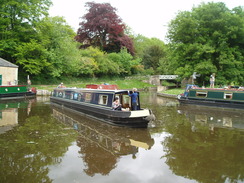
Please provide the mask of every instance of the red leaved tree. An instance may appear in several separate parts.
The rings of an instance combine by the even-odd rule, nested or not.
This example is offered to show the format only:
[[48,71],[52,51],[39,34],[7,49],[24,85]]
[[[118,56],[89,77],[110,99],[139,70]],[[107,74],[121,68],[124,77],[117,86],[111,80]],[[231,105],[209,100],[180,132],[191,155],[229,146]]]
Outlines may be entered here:
[[108,3],[101,3],[87,2],[85,6],[88,7],[88,13],[82,17],[83,21],[79,23],[80,27],[77,32],[76,40],[82,43],[84,48],[91,46],[99,47],[102,50],[109,52],[119,52],[122,47],[126,47],[128,51],[133,55],[134,53],[134,49],[132,39],[128,36],[124,34],[125,26],[120,19],[116,13],[116,9]]

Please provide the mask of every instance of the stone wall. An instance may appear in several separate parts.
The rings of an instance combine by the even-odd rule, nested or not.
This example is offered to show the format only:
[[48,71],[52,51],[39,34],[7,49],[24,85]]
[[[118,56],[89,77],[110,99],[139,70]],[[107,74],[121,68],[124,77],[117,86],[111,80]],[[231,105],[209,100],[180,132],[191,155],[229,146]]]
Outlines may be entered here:
[[159,75],[154,75],[149,78],[149,83],[153,85],[160,86],[161,85]]
[[6,67],[0,67],[0,75],[2,75],[2,85],[17,85],[18,83],[18,68]]

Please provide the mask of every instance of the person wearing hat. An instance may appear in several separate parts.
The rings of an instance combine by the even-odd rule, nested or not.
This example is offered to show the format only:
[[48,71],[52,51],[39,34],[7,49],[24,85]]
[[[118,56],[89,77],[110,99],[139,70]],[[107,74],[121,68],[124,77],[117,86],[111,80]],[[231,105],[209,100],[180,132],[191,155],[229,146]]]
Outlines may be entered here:
[[121,105],[119,101],[119,97],[117,96],[116,96],[114,102],[112,104],[112,109],[115,110],[121,110],[121,108],[122,110]]
[[65,87],[62,82],[58,85],[58,88],[65,88]]
[[128,91],[128,95],[131,97],[132,103],[132,110],[137,110],[137,98],[138,96],[137,89],[135,88],[132,89],[132,93],[131,95]]

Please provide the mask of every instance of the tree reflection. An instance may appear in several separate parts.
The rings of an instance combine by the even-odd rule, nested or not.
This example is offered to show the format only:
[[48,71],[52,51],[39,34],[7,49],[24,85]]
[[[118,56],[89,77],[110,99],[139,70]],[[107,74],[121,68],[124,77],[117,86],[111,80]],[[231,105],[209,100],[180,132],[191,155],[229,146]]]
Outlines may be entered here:
[[[51,117],[50,112],[50,107],[44,106],[40,111],[45,111],[43,116],[39,116],[33,111],[23,124],[16,127],[12,130],[0,135],[0,166],[1,170],[0,172],[1,182],[16,182],[20,183],[33,182],[53,182],[48,176],[49,169],[46,166],[62,162],[61,161],[61,158],[67,150],[67,149],[76,136],[76,132],[72,130],[67,130],[64,125],[59,124]],[[26,114],[27,110],[21,109],[21,113],[23,112]],[[19,115],[23,117],[23,114]]]
[[165,130],[170,133],[163,143],[165,148],[166,156],[165,154],[166,162],[172,171],[177,175],[185,177],[189,179],[193,179],[199,182],[205,183],[214,182],[235,182],[244,181],[244,131],[237,129],[214,127],[210,128],[209,124],[204,125],[204,124],[194,121],[189,121],[186,116],[177,114],[176,110],[172,110],[170,115],[164,122]]
[[118,127],[91,120],[88,118],[84,118],[79,115],[67,110],[58,108],[57,106],[53,106],[53,116],[59,120],[74,127],[79,133],[79,136],[77,140],[77,144],[80,148],[79,154],[80,153],[84,163],[86,167],[84,171],[87,175],[92,176],[98,173],[104,175],[108,175],[112,169],[116,168],[118,159],[123,155],[132,155],[133,158],[135,158],[139,148],[150,149],[154,143],[154,141],[151,137],[148,129],[138,129]]
[[85,173],[90,176],[94,176],[97,173],[99,173],[103,175],[108,175],[112,169],[114,169],[116,166],[118,156],[115,155],[105,149],[102,148],[98,145],[94,143],[87,143],[87,139],[82,138],[80,137],[77,145],[81,147],[79,153],[81,154],[82,158],[86,165],[86,169],[84,169]]

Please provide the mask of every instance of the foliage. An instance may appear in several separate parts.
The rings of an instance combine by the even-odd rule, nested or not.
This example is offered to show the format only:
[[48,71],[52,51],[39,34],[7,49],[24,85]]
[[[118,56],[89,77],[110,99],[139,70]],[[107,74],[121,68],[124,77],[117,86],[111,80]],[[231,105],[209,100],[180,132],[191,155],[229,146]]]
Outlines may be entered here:
[[122,50],[118,53],[112,53],[108,54],[108,58],[119,66],[121,76],[122,75],[130,75],[133,73],[131,72],[138,73],[136,72],[140,70],[140,60],[138,59],[133,59],[132,55],[129,54],[126,49],[120,49]]
[[[76,78],[70,77],[65,77],[59,80],[58,80],[54,78],[49,78],[49,80],[45,81],[38,81],[34,79],[33,78],[32,83],[34,83],[33,87],[35,87],[39,89],[43,89],[51,91],[61,82],[63,82],[66,87],[72,87],[83,88],[88,84],[103,84],[105,83],[114,84],[118,85],[119,89],[130,89],[135,87],[139,89],[140,88],[154,87],[155,86],[148,83],[142,81],[146,78],[133,78],[125,77],[127,78],[121,77],[115,77],[113,76],[112,78],[104,77],[95,78],[79,77],[81,78],[74,77]],[[42,85],[41,85],[37,85],[41,83]],[[42,84],[47,84],[45,85]]]
[[[147,71],[146,72],[146,73],[155,74],[160,74],[164,73],[165,74],[168,69],[169,68],[166,69],[165,65],[167,65],[166,48],[164,42],[156,38],[152,38],[150,39],[145,37],[141,35],[137,35],[134,39],[134,42],[136,54],[135,55],[140,58],[142,59],[142,63]],[[152,72],[150,71],[153,70]]]
[[0,57],[4,58],[10,61],[15,62],[14,56],[13,56],[16,52],[16,46],[20,44],[29,42],[34,38],[36,34],[35,29],[35,25],[40,19],[42,17],[47,15],[48,9],[51,4],[51,0],[18,0],[20,1],[12,0],[1,0],[0,7]]
[[191,76],[194,71],[202,75],[201,76],[198,82],[202,83],[202,81],[208,81],[210,73],[216,72],[216,83],[226,83],[234,82],[237,84],[243,84],[244,76],[244,53],[243,49],[244,41],[244,13],[243,8],[237,7],[232,10],[229,10],[224,3],[214,3],[212,2],[207,4],[203,3],[199,6],[193,8],[191,12],[186,11],[180,12],[174,20],[172,20],[169,26],[169,31],[168,38],[170,42],[170,59],[172,62],[175,69],[175,74],[179,74],[182,78]]
[[18,58],[17,64],[23,65],[23,69],[29,73],[32,74],[40,74],[43,69],[50,64],[46,60],[47,50],[40,44],[35,40],[32,40],[28,43],[23,43],[16,48],[17,54],[14,55]]
[[133,44],[131,38],[124,34],[125,26],[120,19],[116,13],[116,9],[108,3],[102,3],[86,2],[86,6],[88,9],[88,13],[83,16],[83,20],[80,24],[80,28],[79,28],[77,33],[76,40],[84,44],[83,48],[90,46],[98,47],[102,50],[108,52],[119,52],[124,46],[132,55],[134,52]]
[[174,95],[178,95],[183,93],[184,91],[184,89],[180,89],[176,88],[178,89],[171,89],[164,91],[160,92],[162,93]]
[[46,17],[48,18],[44,18],[36,24],[36,30],[38,34],[36,36],[36,40],[33,40],[29,43],[23,43],[17,46],[16,45],[17,52],[16,56],[18,64],[23,65],[24,70],[29,74],[36,75],[41,73],[47,76],[58,77],[62,75],[78,75],[79,71],[80,58],[80,54],[77,43],[73,38],[75,34],[71,27],[67,25],[65,20],[60,17],[54,17],[50,18]]

